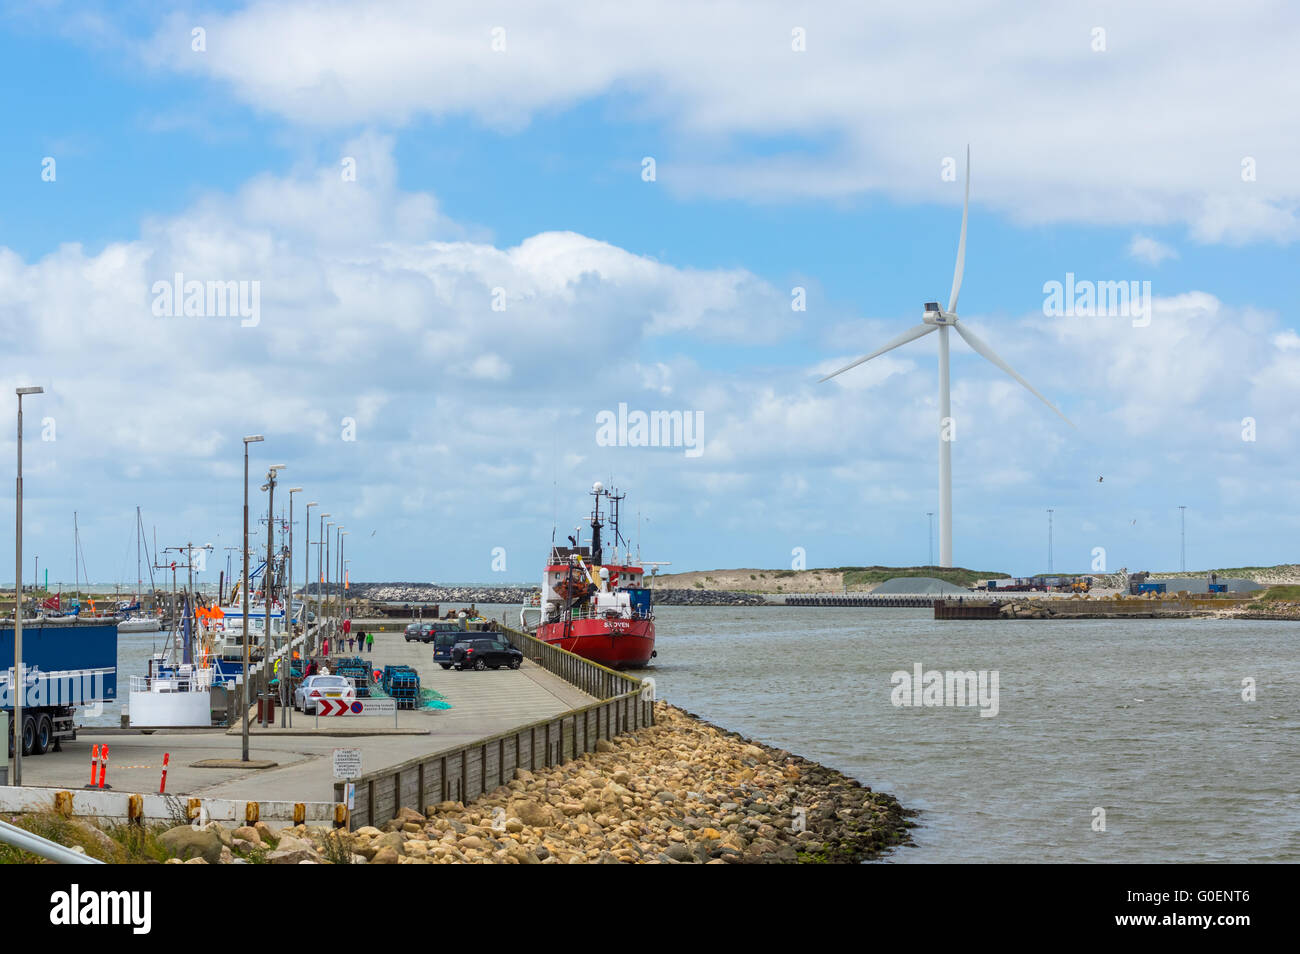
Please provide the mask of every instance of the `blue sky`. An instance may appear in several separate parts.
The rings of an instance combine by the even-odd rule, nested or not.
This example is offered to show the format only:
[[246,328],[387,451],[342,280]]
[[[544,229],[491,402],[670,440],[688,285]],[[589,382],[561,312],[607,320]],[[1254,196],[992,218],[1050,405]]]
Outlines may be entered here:
[[[815,565],[924,563],[928,510],[937,509],[934,338],[919,340],[825,385],[816,378],[917,322],[922,301],[947,298],[960,214],[960,183],[942,180],[941,163],[972,145],[972,211],[961,317],[1079,425],[1072,430],[957,340],[953,346],[955,563],[1019,573],[1046,569],[1046,508],[1055,507],[1055,568],[1084,568],[1101,546],[1111,567],[1177,568],[1179,503],[1188,505],[1188,566],[1293,562],[1294,516],[1275,504],[1293,492],[1300,340],[1287,304],[1297,298],[1297,124],[1278,116],[1300,87],[1300,71],[1270,53],[1298,38],[1296,17],[1263,29],[1244,16],[1201,47],[1214,6],[1077,5],[1009,22],[1005,8],[948,27],[956,44],[942,82],[909,68],[946,35],[911,7],[868,14],[834,4],[791,12],[775,5],[584,13],[571,5],[446,5],[435,18],[420,4],[303,4],[286,1],[212,7],[45,5],[0,15],[0,78],[6,91],[6,149],[0,152],[0,308],[6,386],[40,383],[50,392],[27,404],[26,574],[36,553],[55,579],[72,579],[72,510],[77,510],[92,578],[131,580],[135,505],[163,544],[237,542],[242,434],[266,433],[253,468],[285,462],[286,480],[344,520],[356,579],[532,580],[558,510],[560,528],[578,523],[591,480],[614,480],[643,513],[643,554],[683,569],[788,565],[795,546]],[[199,281],[259,281],[262,314],[255,328],[221,317],[161,318],[150,313],[151,285],[179,271]],[[1115,317],[1047,318],[1042,284],[1070,273],[1098,281],[1150,281],[1155,302],[1149,328]],[[634,409],[701,412],[706,446],[697,458],[673,448],[599,446],[594,417],[622,402]],[[341,156],[357,159],[357,181],[340,179]],[[807,288],[808,311],[790,310],[793,287]],[[507,551],[506,572],[491,572],[492,548]],[[56,159],[56,180],[41,180],[43,157]],[[510,300],[504,313],[488,305],[495,287]],[[656,159],[656,181],[642,180],[644,156]],[[807,49],[792,50],[791,30],[803,26]],[[1197,52],[1195,74],[1171,49]],[[1257,420],[1256,440],[1241,439],[1245,417]],[[498,23],[508,46],[490,48]]]

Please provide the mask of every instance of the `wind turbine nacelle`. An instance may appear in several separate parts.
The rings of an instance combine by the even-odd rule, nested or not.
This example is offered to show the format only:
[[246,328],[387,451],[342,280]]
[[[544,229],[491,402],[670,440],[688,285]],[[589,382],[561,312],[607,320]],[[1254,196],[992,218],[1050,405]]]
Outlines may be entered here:
[[923,321],[928,324],[935,325],[954,325],[958,317],[954,314],[948,314],[944,312],[938,302],[926,302],[924,306]]

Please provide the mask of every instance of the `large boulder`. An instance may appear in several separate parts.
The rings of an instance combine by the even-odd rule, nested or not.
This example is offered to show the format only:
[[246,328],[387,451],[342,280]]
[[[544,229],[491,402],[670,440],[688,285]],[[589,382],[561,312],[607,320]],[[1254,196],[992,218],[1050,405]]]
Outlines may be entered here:
[[186,860],[198,857],[210,864],[219,863],[223,845],[220,837],[215,831],[203,829],[195,829],[190,826],[178,826],[163,833],[159,838],[160,843],[176,857]]
[[550,806],[532,799],[517,799],[509,803],[509,814],[517,818],[525,825],[532,827],[548,827],[554,824],[554,815]]
[[315,851],[305,848],[293,848],[288,850],[280,849],[269,852],[266,857],[266,862],[273,864],[298,864],[303,862],[316,864],[321,862],[321,858]]

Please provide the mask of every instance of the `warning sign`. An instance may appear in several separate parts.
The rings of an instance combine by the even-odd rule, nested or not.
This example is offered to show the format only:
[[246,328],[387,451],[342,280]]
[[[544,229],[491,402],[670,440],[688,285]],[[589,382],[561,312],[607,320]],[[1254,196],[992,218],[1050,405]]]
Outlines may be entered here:
[[336,779],[348,779],[360,777],[362,773],[362,756],[360,748],[334,748],[333,753],[333,774]]

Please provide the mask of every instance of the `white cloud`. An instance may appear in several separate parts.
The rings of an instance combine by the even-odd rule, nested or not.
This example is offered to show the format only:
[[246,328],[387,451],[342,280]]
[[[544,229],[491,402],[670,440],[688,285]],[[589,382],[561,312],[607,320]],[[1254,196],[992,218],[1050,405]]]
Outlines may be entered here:
[[1178,258],[1178,253],[1173,248],[1148,236],[1135,235],[1130,242],[1127,250],[1130,257],[1147,264],[1157,266],[1164,260]]
[[[961,6],[926,2],[871,8],[846,0],[793,11],[776,0],[703,4],[682,0],[645,5],[551,0],[527,5],[399,0],[358,5],[348,0],[261,0],[233,13],[206,15],[207,53],[189,49],[191,14],[168,20],[142,48],[144,58],[160,67],[214,77],[251,105],[308,125],[403,124],[425,116],[467,115],[490,127],[514,131],[536,116],[613,95],[625,115],[664,122],[670,130],[657,161],[665,187],[707,195],[773,199],[835,197],[877,190],[900,198],[960,202],[958,185],[940,180],[941,162],[972,142],[974,200],[1028,222],[1078,221],[1152,226],[1185,223],[1200,242],[1290,241],[1300,234],[1300,126],[1278,120],[1277,105],[1300,94],[1300,11],[1269,5],[1267,15],[1224,18],[1218,2],[1116,6],[1083,18],[1070,4],[1011,9],[995,0]],[[807,51],[791,51],[792,26],[806,30]],[[491,30],[505,29],[506,50],[494,53]],[[1092,29],[1106,29],[1106,50],[1094,50]],[[767,138],[781,148],[745,149]],[[1244,161],[1253,162],[1254,179],[1243,180]]]
[[[0,345],[5,346],[4,385],[45,384],[48,393],[29,404],[29,434],[44,415],[57,420],[57,442],[30,441],[24,454],[33,545],[56,553],[69,511],[80,510],[95,552],[131,539],[136,501],[173,533],[229,540],[238,527],[242,434],[264,432],[268,442],[254,451],[254,474],[273,456],[330,512],[391,530],[387,539],[350,538],[358,579],[367,564],[422,578],[446,575],[456,557],[428,551],[430,535],[451,532],[491,500],[475,538],[521,550],[539,547],[557,513],[562,528],[587,510],[583,490],[597,477],[630,486],[667,560],[673,540],[702,541],[724,525],[746,540],[790,528],[849,537],[868,554],[901,522],[934,507],[937,408],[933,340],[917,341],[823,385],[811,374],[877,346],[894,332],[885,322],[845,322],[829,355],[822,326],[790,324],[786,296],[745,271],[679,269],[572,232],[544,232],[507,249],[468,237],[466,229],[438,214],[434,197],[400,192],[381,139],[363,167],[390,171],[342,183],[330,168],[256,179],[230,196],[205,196],[180,215],[148,221],[136,240],[111,242],[96,254],[71,244],[33,262],[0,247]],[[1293,469],[1289,438],[1300,426],[1300,339],[1271,314],[1227,305],[1208,294],[1191,292],[1155,300],[1151,326],[1135,329],[1127,319],[966,319],[991,346],[1080,425],[1073,433],[1018,385],[953,340],[954,477],[959,518],[1008,513],[1023,498],[1112,470],[1098,459],[1125,461],[1134,494],[1163,470],[1150,462],[1177,459],[1179,475],[1220,474],[1202,458],[1227,443],[1249,479],[1264,485]],[[179,271],[195,279],[260,280],[263,320],[253,329],[223,318],[155,318],[150,309],[150,285]],[[594,413],[624,401],[634,408],[703,412],[705,455],[693,461],[676,449],[598,447]],[[764,362],[733,367],[700,346],[707,337],[750,344],[764,313],[774,316],[766,335],[788,334]],[[1235,432],[1248,414],[1259,420],[1259,442],[1244,447]],[[405,231],[392,223],[409,208],[433,210]],[[344,417],[356,420],[356,441],[339,438]],[[465,567],[459,579],[489,579],[487,568]],[[352,232],[333,226],[340,209],[357,224]],[[491,308],[496,287],[507,289],[506,311]],[[512,559],[524,578],[534,567]]]

